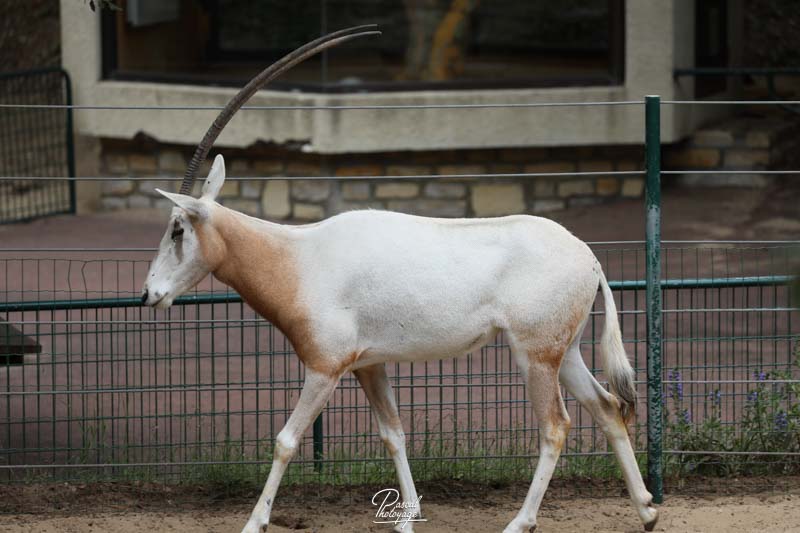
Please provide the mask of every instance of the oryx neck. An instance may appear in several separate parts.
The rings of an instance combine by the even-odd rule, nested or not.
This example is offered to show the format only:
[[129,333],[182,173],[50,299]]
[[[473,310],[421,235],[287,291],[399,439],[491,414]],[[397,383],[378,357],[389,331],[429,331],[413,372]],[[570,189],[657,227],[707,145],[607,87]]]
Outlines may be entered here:
[[291,227],[259,220],[225,208],[217,208],[214,214],[212,223],[223,249],[219,266],[213,271],[216,278],[234,288],[251,307],[265,318],[278,325],[285,321],[284,314],[291,309],[297,290],[297,267],[294,257],[294,233]]

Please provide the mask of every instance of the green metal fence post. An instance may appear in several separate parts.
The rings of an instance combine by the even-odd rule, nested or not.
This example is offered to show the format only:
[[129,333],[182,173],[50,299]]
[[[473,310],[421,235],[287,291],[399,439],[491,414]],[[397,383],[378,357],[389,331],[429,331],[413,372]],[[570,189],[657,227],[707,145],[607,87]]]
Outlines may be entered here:
[[322,413],[315,420],[313,424],[313,433],[312,437],[313,441],[313,458],[314,470],[319,473],[322,469],[323,449],[323,424]]
[[662,309],[660,280],[661,276],[661,236],[660,145],[660,96],[645,96],[646,174],[645,202],[646,206],[646,302],[647,324],[647,388],[648,484],[655,503],[663,503],[662,425],[662,330],[661,315]]

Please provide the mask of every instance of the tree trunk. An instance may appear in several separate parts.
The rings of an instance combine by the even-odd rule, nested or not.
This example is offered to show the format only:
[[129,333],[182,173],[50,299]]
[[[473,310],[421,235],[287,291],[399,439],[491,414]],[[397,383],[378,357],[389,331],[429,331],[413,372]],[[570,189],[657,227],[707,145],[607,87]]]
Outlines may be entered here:
[[409,39],[406,50],[406,65],[400,79],[410,80],[437,81],[452,79],[463,71],[464,54],[466,32],[469,21],[469,16],[478,4],[478,0],[404,0],[409,24]]
[[442,19],[434,35],[428,64],[427,79],[439,81],[452,79],[463,73],[465,50],[467,42],[466,37],[470,15],[477,5],[479,0],[453,0],[449,10]]

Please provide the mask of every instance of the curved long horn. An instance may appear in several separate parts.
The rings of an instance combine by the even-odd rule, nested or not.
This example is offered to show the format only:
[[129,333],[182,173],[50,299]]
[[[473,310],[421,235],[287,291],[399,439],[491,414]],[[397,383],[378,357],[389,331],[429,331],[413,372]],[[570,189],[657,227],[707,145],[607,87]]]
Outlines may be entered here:
[[375,35],[380,35],[380,31],[375,30],[378,25],[373,24],[353,27],[328,34],[308,43],[288,54],[265,69],[255,77],[237,93],[221,111],[208,130],[198,146],[187,167],[180,190],[180,194],[190,194],[198,167],[206,158],[213,144],[223,129],[234,115],[253,94],[270,82],[297,64],[314,55],[326,49],[362,36]]

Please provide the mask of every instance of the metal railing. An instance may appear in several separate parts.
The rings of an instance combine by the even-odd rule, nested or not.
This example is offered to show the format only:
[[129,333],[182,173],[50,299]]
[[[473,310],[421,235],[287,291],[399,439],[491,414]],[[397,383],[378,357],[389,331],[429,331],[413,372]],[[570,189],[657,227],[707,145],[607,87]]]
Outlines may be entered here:
[[[137,293],[153,250],[134,248],[96,249],[0,249],[0,315],[42,347],[40,355],[26,356],[23,365],[0,364],[0,475],[7,479],[172,479],[201,481],[235,477],[260,483],[271,459],[271,447],[299,392],[303,371],[286,339],[216,281],[208,280],[166,312],[140,307]],[[738,472],[799,472],[795,445],[784,439],[800,421],[796,408],[798,317],[789,286],[796,273],[800,241],[674,242],[660,240],[659,110],[663,105],[708,103],[667,101],[649,96],[645,102],[647,160],[643,170],[623,172],[490,174],[483,178],[633,174],[646,176],[647,233],[645,241],[593,244],[617,299],[624,340],[637,368],[640,406],[632,434],[637,455],[646,461],[650,487],[657,501],[661,500],[664,474],[687,473],[693,468]],[[480,352],[455,360],[389,366],[408,440],[409,456],[417,479],[529,480],[537,451],[537,428],[502,334]],[[391,480],[394,475],[375,430],[365,401],[353,377],[346,377],[302,446],[289,472],[289,482],[355,484]],[[560,475],[614,476],[617,467],[602,434],[582,408],[566,398],[574,429],[561,459]],[[639,101],[547,104],[394,106],[307,106],[302,109],[404,109],[462,107],[544,107],[568,105],[643,105]],[[595,356],[595,337],[602,323],[596,310],[584,337],[584,357],[602,378]],[[422,175],[288,178],[293,179],[430,179],[459,177]],[[763,437],[758,448],[742,438],[743,431]],[[251,111],[299,109],[274,106],[250,106]],[[107,106],[70,106],[74,109],[103,110]],[[761,427],[769,417],[777,417],[771,427]],[[100,258],[81,259],[88,252]],[[84,180],[116,179],[96,176]]]

